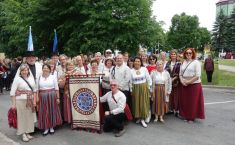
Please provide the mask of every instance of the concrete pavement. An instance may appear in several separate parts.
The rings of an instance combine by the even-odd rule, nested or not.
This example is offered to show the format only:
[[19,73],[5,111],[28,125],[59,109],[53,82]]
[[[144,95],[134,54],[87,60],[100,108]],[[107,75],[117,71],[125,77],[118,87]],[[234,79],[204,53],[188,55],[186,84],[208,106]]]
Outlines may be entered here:
[[[155,123],[151,122],[148,126],[148,128],[144,128],[137,124],[133,123],[129,123],[126,127],[127,132],[123,136],[119,138],[114,137],[112,133],[104,133],[100,134],[74,130],[71,130],[69,125],[64,125],[56,129],[56,133],[54,135],[50,135],[43,137],[40,132],[35,133],[34,136],[35,138],[31,141],[27,143],[22,142],[20,137],[16,136],[16,131],[13,129],[8,127],[7,120],[7,111],[10,106],[10,99],[8,95],[0,96],[0,132],[1,132],[16,143],[19,143],[23,145],[99,145],[104,144],[121,145],[125,144],[126,145],[190,145],[234,145],[235,119],[235,90],[220,89],[208,88],[203,89],[205,99],[205,103],[206,119],[202,121],[203,120],[198,120],[194,123],[190,124],[171,115],[165,115],[165,124],[159,123]],[[2,140],[1,135],[0,140]]]
[[14,141],[6,136],[0,132],[0,145],[20,145],[20,144]]
[[235,72],[235,67],[224,65],[220,65],[219,63],[219,69],[222,70],[233,72]]

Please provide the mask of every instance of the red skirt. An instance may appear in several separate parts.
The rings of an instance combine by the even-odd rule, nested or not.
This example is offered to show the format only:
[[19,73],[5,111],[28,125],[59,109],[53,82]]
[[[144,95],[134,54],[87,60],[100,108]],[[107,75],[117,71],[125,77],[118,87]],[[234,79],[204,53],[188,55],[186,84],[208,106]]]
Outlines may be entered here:
[[182,94],[180,97],[179,108],[179,112],[180,116],[187,120],[193,120],[197,118],[201,119],[205,119],[204,104],[204,100],[201,83],[196,83],[198,84],[193,84],[186,86],[182,86]]
[[72,116],[71,103],[71,99],[68,91],[65,91],[63,98],[64,96],[64,102],[63,106],[64,108],[63,112],[64,114],[64,121],[68,123],[71,123],[72,121]]
[[171,93],[169,97],[169,109],[172,111],[178,111],[179,109],[179,98],[181,94],[182,85],[179,83],[176,87],[172,86],[172,90]]

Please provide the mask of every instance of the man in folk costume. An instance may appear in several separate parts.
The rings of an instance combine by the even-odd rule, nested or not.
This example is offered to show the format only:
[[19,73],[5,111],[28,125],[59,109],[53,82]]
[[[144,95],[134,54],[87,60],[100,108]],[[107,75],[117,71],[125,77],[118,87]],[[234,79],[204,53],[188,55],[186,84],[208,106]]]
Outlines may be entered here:
[[[30,71],[32,74],[36,83],[37,79],[38,81],[39,76],[41,76],[42,72],[42,65],[38,62],[36,62],[36,57],[34,53],[34,50],[32,36],[31,31],[31,27],[30,25],[29,33],[28,46],[27,51],[25,55],[26,59],[26,63],[28,64]],[[17,74],[19,74],[19,68],[17,71]]]
[[42,65],[38,62],[36,61],[36,57],[33,52],[27,51],[26,56],[26,63],[28,64],[29,68],[33,75],[35,81],[38,80],[39,77],[42,73]]
[[118,88],[118,82],[115,80],[111,80],[110,83],[111,91],[110,91],[104,95],[105,96],[100,97],[100,101],[103,102],[107,102],[110,110],[109,111],[105,111],[105,118],[104,129],[103,127],[104,132],[108,132],[113,131],[115,132],[115,137],[119,137],[123,135],[125,132],[124,125],[123,123],[125,119],[124,109],[126,104],[126,97]]
[[131,74],[131,72],[130,68],[126,65],[125,66],[123,56],[122,54],[118,54],[116,58],[116,66],[112,69],[111,74],[111,79],[116,79],[119,85],[119,90],[123,92],[125,94],[127,101],[127,103],[131,108],[132,104],[132,103],[130,91]]

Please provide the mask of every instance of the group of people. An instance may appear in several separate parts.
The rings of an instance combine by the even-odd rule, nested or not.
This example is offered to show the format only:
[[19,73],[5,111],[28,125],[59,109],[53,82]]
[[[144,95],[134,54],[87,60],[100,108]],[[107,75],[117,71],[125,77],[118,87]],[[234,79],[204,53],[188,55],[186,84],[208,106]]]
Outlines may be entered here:
[[169,60],[167,60],[165,52],[161,52],[159,61],[156,55],[147,56],[144,52],[140,51],[137,57],[129,57],[129,53],[119,54],[114,57],[110,49],[106,50],[104,56],[99,52],[95,53],[94,57],[90,59],[85,55],[80,55],[70,58],[63,54],[59,55],[55,54],[49,59],[41,63],[37,62],[35,55],[29,54],[26,57],[26,62],[21,64],[16,74],[11,88],[10,95],[12,99],[12,108],[17,108],[17,124],[18,122],[17,134],[22,136],[22,141],[28,141],[33,138],[30,133],[34,132],[34,124],[37,120],[37,127],[43,131],[42,135],[53,134],[55,132],[54,128],[64,122],[67,123],[72,123],[71,100],[69,93],[68,80],[67,76],[71,75],[82,76],[100,76],[102,74],[100,87],[102,88],[102,96],[100,96],[100,103],[108,102],[104,105],[104,119],[103,132],[114,131],[116,138],[125,133],[124,124],[126,120],[125,111],[126,103],[130,108],[136,123],[146,128],[152,117],[154,117],[154,122],[164,122],[164,114],[171,112],[189,122],[193,122],[196,118],[205,119],[204,108],[204,100],[201,83],[201,64],[196,58],[196,51],[192,48],[187,48],[183,54],[183,59],[179,60],[178,54],[175,49],[170,52]]
[[8,59],[9,58],[3,59],[0,58],[0,95],[3,94],[3,89],[6,89],[4,90],[9,91],[11,86],[11,84],[18,68],[21,63],[22,58],[20,57],[18,57],[12,60]]

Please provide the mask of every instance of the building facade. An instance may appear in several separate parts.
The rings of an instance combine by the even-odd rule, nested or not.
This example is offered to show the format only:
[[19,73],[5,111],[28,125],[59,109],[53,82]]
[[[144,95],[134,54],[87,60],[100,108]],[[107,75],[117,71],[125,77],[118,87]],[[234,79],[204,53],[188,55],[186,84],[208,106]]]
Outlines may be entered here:
[[225,16],[230,16],[232,12],[235,7],[235,0],[219,0],[216,4],[216,16],[218,16],[220,12],[221,10]]

